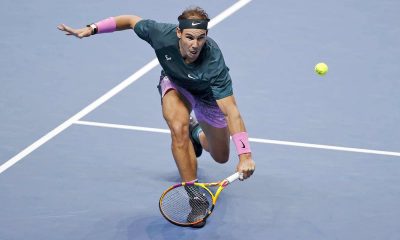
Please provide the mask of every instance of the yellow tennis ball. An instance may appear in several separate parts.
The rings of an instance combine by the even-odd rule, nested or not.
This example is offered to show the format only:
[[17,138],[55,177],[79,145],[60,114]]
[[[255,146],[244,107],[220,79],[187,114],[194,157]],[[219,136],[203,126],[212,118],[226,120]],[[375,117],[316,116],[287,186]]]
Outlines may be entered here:
[[315,67],[315,72],[320,75],[322,76],[326,74],[328,71],[328,66],[324,63],[318,63]]

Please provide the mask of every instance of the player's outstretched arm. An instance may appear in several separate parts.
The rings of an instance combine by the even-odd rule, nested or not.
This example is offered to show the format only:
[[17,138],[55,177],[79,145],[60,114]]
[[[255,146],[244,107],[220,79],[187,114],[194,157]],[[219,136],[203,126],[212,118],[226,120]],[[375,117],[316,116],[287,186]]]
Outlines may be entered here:
[[121,16],[112,17],[102,20],[96,23],[90,24],[83,28],[75,29],[64,24],[61,24],[56,27],[60,30],[64,32],[66,35],[73,36],[80,38],[88,37],[97,33],[104,33],[108,32],[119,31],[129,29],[133,29],[137,22],[138,22],[142,19],[140,17],[133,15],[119,15]]
[[237,166],[237,171],[243,174],[243,178],[245,179],[251,176],[255,169],[255,162],[253,161],[249,144],[248,137],[245,127],[244,122],[237,107],[234,96],[232,95],[216,101],[221,110],[224,114],[226,118],[228,123],[228,127],[234,143],[236,147],[236,150],[239,156],[239,162]]

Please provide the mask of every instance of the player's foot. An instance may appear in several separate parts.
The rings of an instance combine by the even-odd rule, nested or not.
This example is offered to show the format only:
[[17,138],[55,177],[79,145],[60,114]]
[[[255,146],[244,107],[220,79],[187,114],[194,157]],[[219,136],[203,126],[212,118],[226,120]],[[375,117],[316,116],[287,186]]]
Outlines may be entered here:
[[[189,203],[192,209],[191,210],[187,217],[187,221],[190,223],[196,222],[204,218],[208,215],[210,205],[208,200],[206,196],[200,192],[200,190],[198,186],[185,186],[185,188],[189,196]],[[206,224],[206,220],[204,220],[200,222],[193,225],[191,226],[195,228],[200,228],[204,226]]]
[[194,139],[193,134],[194,133],[198,132],[200,128],[200,126],[197,120],[192,116],[190,116],[189,127],[189,135],[194,148],[196,157],[200,157],[202,153],[203,149],[199,141],[199,139]]
[[[200,220],[205,218],[207,216],[209,209],[208,210],[209,204],[207,199],[198,199],[196,196],[194,199],[190,199],[190,204],[192,208],[191,212],[189,213],[187,217],[187,221],[190,223],[196,222]],[[200,222],[192,225],[191,227],[197,228],[201,228],[202,227],[206,224],[206,220],[204,220]]]
[[[196,228],[201,228],[205,226],[206,222],[206,220],[204,220],[200,222],[192,225],[189,227]],[[195,219],[194,219],[190,222],[194,222],[197,220]],[[191,214],[189,214],[188,216],[188,220],[189,222],[189,218]]]

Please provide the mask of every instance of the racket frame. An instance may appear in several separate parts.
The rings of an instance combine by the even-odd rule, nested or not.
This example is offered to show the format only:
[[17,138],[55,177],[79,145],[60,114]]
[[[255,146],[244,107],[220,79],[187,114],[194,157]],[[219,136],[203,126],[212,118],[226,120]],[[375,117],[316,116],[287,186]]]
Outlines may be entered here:
[[[188,182],[183,182],[173,185],[164,191],[161,196],[159,200],[159,209],[164,218],[166,219],[173,224],[184,227],[187,227],[195,225],[207,219],[211,214],[212,213],[215,206],[217,200],[220,194],[225,187],[234,181],[240,178],[240,173],[236,172],[236,173],[221,181],[217,182],[206,183]],[[188,223],[184,223],[176,222],[167,217],[163,211],[161,205],[162,207],[162,201],[165,195],[170,191],[178,187],[187,186],[192,186],[190,185],[200,187],[206,190],[210,195],[212,199],[212,205],[205,217],[195,222]],[[214,186],[219,186],[215,193],[215,194],[207,187],[216,187]]]

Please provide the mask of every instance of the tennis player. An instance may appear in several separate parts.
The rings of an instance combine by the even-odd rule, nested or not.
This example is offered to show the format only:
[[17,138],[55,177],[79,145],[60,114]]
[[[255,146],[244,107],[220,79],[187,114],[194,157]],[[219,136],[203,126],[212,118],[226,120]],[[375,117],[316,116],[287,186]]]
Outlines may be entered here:
[[[232,88],[232,81],[221,51],[215,41],[208,37],[208,15],[201,7],[192,7],[183,11],[178,18],[178,25],[174,24],[162,23],[132,15],[124,15],[108,18],[79,29],[74,29],[63,24],[59,25],[58,29],[70,35],[80,38],[89,37],[93,35],[133,29],[139,37],[149,43],[154,50],[160,63],[162,70],[158,87],[162,101],[162,110],[163,116],[171,131],[172,145],[172,153],[183,182],[197,181],[197,159],[202,153],[202,148],[210,154],[217,163],[226,163],[229,158],[229,144],[231,135],[239,157],[239,161],[236,170],[244,175],[242,180],[250,177],[255,169],[255,163],[252,158],[248,137],[244,123],[235,101]],[[194,112],[194,117],[189,113]]]

